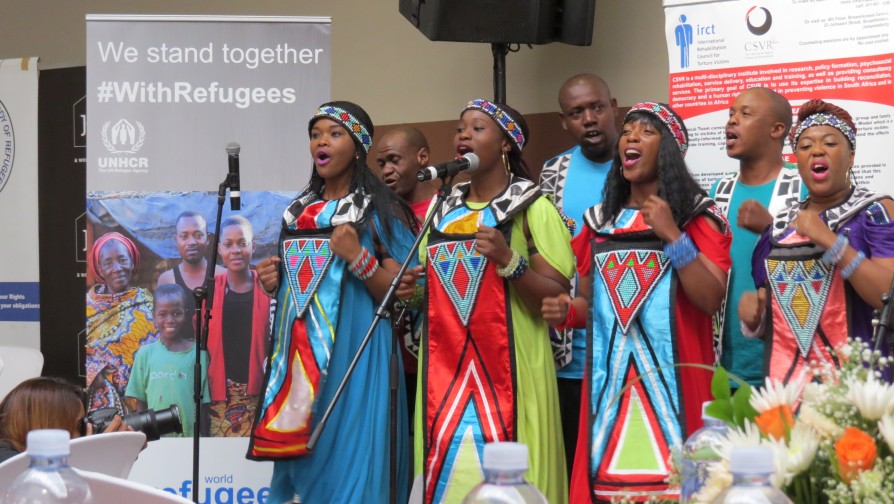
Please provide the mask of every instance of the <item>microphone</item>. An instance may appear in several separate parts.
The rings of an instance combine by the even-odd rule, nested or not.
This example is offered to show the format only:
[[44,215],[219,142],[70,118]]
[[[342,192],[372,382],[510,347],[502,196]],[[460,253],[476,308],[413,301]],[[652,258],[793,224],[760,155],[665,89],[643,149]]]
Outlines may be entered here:
[[239,144],[235,142],[230,142],[226,148],[228,156],[230,191],[231,210],[240,210],[240,187],[239,164],[239,155],[241,148]]
[[461,172],[466,171],[472,172],[478,168],[479,161],[479,157],[472,152],[468,152],[460,158],[433,166],[422,169],[417,172],[417,179],[420,181],[428,181],[437,178],[444,178],[455,175]]

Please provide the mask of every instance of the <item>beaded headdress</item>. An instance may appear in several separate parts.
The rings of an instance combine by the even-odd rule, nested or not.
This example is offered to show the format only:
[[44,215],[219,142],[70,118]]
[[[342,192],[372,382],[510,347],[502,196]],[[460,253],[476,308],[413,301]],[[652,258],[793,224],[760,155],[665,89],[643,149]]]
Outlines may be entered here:
[[373,127],[365,111],[357,105],[350,102],[341,101],[339,102],[333,102],[321,105],[316,111],[309,122],[308,129],[310,130],[315,122],[322,118],[327,118],[337,122],[347,129],[354,138],[363,146],[364,152],[368,154],[372,144]]
[[688,134],[682,120],[668,105],[655,102],[642,102],[633,106],[625,115],[624,122],[627,122],[627,118],[631,113],[638,112],[644,112],[652,115],[659,119],[669,130],[679,146],[681,153],[684,157],[688,149]]
[[520,123],[497,104],[483,99],[476,99],[469,102],[461,112],[460,116],[468,110],[472,109],[481,111],[489,115],[514,142],[519,149],[523,149],[526,139]]
[[802,133],[808,128],[814,126],[830,126],[836,128],[846,137],[850,144],[852,149],[856,149],[856,131],[850,124],[833,114],[822,112],[811,114],[798,124],[791,138],[791,146],[795,151],[797,142]]

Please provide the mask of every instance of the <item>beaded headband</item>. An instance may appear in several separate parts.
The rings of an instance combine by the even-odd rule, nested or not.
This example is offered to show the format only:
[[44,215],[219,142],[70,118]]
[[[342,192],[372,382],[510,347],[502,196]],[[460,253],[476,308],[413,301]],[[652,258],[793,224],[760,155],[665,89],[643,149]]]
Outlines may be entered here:
[[810,115],[799,123],[791,139],[791,145],[793,150],[795,150],[797,141],[803,132],[809,127],[822,125],[834,127],[840,131],[846,137],[850,144],[853,150],[856,146],[856,132],[849,124],[833,114],[823,113],[816,113]]
[[519,124],[507,113],[497,105],[489,101],[482,99],[476,99],[469,102],[460,114],[460,117],[466,111],[472,109],[479,110],[489,115],[504,131],[508,135],[512,138],[517,147],[521,150],[526,142],[526,139]]
[[316,110],[310,122],[312,125],[318,118],[329,118],[341,124],[351,133],[354,138],[358,140],[363,147],[367,155],[372,145],[372,137],[369,133],[367,128],[353,115],[344,109],[329,105],[325,105]]
[[633,106],[625,116],[624,121],[625,123],[630,114],[636,112],[644,112],[653,115],[659,119],[669,130],[678,144],[682,155],[684,158],[688,148],[688,140],[685,128],[682,122],[669,106],[660,103],[652,102],[642,102]]

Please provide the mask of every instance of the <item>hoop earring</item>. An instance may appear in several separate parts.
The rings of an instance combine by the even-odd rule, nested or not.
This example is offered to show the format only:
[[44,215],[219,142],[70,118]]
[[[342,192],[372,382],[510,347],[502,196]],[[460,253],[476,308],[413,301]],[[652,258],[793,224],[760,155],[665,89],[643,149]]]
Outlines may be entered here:
[[507,175],[511,175],[510,167],[507,152],[503,151],[505,152],[502,152],[502,161]]

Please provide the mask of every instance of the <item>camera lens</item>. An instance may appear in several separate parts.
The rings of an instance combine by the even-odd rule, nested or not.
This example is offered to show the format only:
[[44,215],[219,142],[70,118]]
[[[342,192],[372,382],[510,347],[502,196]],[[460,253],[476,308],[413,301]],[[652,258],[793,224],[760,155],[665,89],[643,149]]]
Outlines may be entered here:
[[143,432],[149,442],[157,440],[164,435],[174,433],[182,433],[182,425],[180,417],[179,409],[176,405],[172,405],[168,408],[163,410],[146,410],[126,415],[123,419],[126,424],[130,426],[135,430]]

